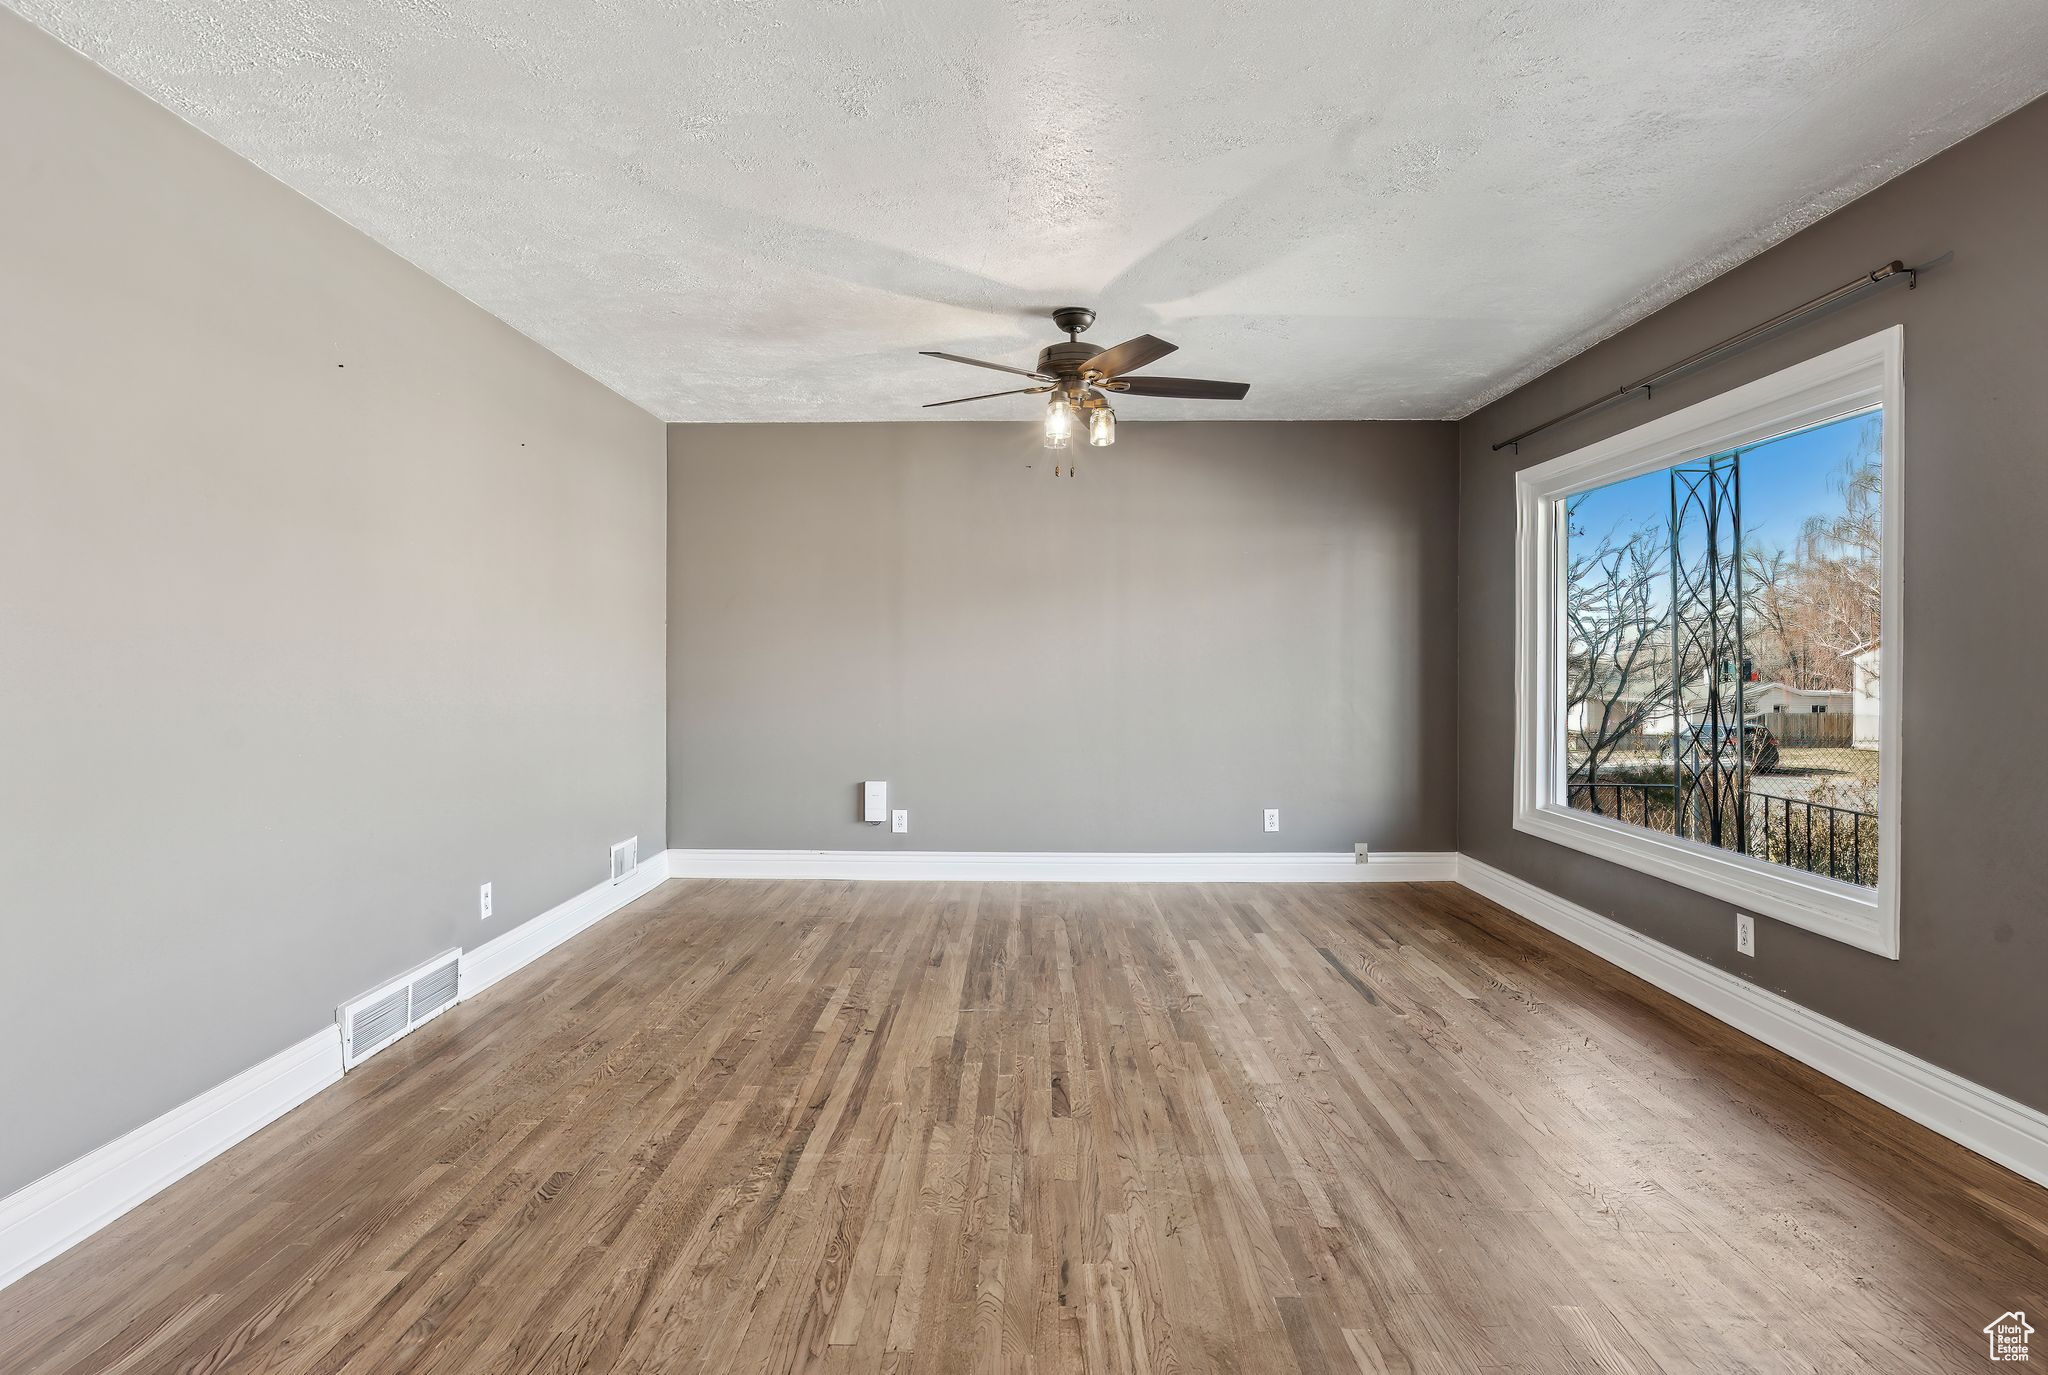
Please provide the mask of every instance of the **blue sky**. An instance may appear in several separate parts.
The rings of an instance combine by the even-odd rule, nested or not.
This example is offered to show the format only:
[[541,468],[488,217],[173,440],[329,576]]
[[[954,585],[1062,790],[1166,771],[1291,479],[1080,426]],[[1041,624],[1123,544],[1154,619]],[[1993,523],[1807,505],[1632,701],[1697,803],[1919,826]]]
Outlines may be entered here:
[[[1873,452],[1882,414],[1873,410],[1769,440],[1741,451],[1741,486],[1745,532],[1749,545],[1791,551],[1808,516],[1839,513],[1844,503],[1838,486],[1848,464],[1861,451]],[[1577,510],[1577,524],[1592,541],[1611,531],[1621,535],[1647,524],[1667,525],[1670,513],[1669,479],[1661,469],[1587,492]]]

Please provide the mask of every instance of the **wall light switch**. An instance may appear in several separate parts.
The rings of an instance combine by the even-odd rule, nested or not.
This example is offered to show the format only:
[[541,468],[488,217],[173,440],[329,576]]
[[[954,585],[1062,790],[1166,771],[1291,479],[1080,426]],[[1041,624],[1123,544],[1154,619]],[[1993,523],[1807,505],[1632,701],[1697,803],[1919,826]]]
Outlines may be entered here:
[[1754,957],[1756,952],[1755,931],[1755,920],[1752,915],[1737,913],[1737,927],[1736,946],[1738,953],[1745,956]]
[[863,784],[863,798],[862,819],[869,824],[880,825],[888,820],[887,795],[887,786],[885,781],[868,781]]
[[891,829],[893,833],[908,833],[908,810],[898,809],[891,812]]
[[480,920],[487,920],[491,919],[493,908],[493,892],[491,883],[483,883],[480,888]]
[[1279,821],[1279,812],[1277,808],[1269,808],[1264,810],[1264,831],[1269,832],[1278,832],[1280,828]]

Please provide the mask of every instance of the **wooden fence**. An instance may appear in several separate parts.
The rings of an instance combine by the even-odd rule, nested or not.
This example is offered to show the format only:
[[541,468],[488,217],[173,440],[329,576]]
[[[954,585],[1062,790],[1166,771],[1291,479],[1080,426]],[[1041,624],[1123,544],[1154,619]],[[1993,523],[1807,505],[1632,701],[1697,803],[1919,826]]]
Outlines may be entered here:
[[[1850,748],[1854,743],[1854,715],[1847,712],[1780,712],[1752,715],[1751,722],[1761,722],[1775,735],[1781,746],[1815,748]],[[1671,737],[1667,726],[1661,731],[1639,730],[1617,737],[1607,749],[1610,754],[1644,754],[1667,757],[1671,748]]]
[[1787,712],[1767,713],[1758,718],[1771,730],[1782,746],[1826,747],[1845,748],[1852,746],[1854,737],[1854,715],[1847,712]]

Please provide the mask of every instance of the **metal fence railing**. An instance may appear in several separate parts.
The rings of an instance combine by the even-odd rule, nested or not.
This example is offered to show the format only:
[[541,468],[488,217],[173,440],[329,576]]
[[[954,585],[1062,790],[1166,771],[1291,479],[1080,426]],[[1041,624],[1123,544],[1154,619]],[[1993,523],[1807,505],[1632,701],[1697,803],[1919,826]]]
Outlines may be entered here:
[[[1740,819],[1730,848],[1791,868],[1865,886],[1875,886],[1878,866],[1878,814],[1800,798],[1764,794],[1748,788],[1734,798],[1733,814]],[[1696,825],[1680,826],[1672,782],[1602,781],[1569,783],[1566,803],[1573,808],[1664,833],[1702,839]]]
[[1596,782],[1569,785],[1567,802],[1570,807],[1675,835],[1673,786],[1670,782]]
[[1744,797],[1746,853],[1786,866],[1864,886],[1875,886],[1878,854],[1878,816],[1874,813],[1803,799],[1758,794],[1752,791]]

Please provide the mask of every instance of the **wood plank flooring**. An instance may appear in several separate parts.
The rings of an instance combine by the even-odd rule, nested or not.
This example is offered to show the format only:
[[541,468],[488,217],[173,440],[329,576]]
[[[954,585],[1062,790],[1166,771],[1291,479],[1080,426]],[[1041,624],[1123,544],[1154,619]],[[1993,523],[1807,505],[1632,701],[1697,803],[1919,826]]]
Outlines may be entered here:
[[339,1085],[0,1296],[0,1371],[25,1372],[1036,1372],[1909,1371],[1983,1368],[1982,1326],[2010,1308],[2048,1315],[2048,1195],[1452,886],[1152,886],[675,882],[369,1062]]

